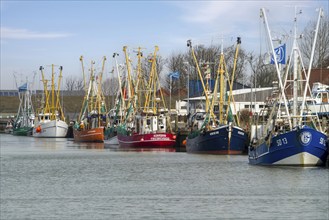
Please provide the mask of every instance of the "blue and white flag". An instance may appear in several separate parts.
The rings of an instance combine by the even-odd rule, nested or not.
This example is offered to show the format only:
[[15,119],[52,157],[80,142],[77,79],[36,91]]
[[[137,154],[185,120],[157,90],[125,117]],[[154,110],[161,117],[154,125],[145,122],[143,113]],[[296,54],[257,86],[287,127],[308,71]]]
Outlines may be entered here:
[[18,88],[19,90],[19,92],[27,91],[27,83],[24,84]]
[[[277,60],[277,63],[283,64],[287,63],[285,62],[286,52],[286,44],[284,44],[274,49]],[[273,54],[271,57],[271,64],[275,64],[273,57]]]
[[180,75],[181,74],[177,71],[175,72],[173,72],[169,74],[169,78],[170,77],[173,79],[179,79]]

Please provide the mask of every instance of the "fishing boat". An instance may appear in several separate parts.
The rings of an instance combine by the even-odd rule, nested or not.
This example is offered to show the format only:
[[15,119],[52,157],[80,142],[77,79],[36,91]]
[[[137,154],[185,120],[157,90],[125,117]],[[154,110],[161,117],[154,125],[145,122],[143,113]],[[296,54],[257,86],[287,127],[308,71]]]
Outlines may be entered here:
[[[309,82],[313,58],[316,42],[319,24],[322,12],[320,8],[319,15],[312,48],[312,52],[310,61],[308,71],[305,70],[298,46],[297,42],[297,30],[296,25],[297,19],[295,15],[294,41],[292,48],[292,55],[289,60],[285,73],[281,74],[277,59],[273,59],[277,74],[280,92],[269,110],[270,114],[266,118],[266,123],[262,124],[260,120],[256,121],[256,124],[252,126],[251,142],[249,148],[249,163],[257,165],[280,165],[311,166],[324,165],[328,154],[328,138],[323,130],[317,114],[310,114],[308,110],[305,106],[307,93],[309,88]],[[272,54],[275,54],[273,43],[265,11],[265,9],[261,9],[261,16],[264,20],[266,27]],[[293,100],[290,104],[287,100],[287,87],[293,87]],[[303,97],[300,104],[297,97]],[[293,63],[293,68],[289,65]],[[292,79],[287,77],[292,75]],[[300,76],[305,76],[302,80]]]
[[[196,112],[190,119],[191,132],[189,134],[186,140],[186,153],[211,154],[220,154],[227,155],[242,154],[245,149],[247,137],[246,131],[239,127],[239,122],[238,118],[234,119],[232,116],[230,108],[224,106],[230,106],[230,102],[232,99],[232,87],[239,47],[242,39],[238,38],[237,42],[234,65],[231,82],[227,80],[223,80],[225,76],[228,79],[228,74],[225,68],[224,62],[223,45],[222,46],[219,64],[213,93],[209,89],[208,82],[205,83],[201,73],[201,71],[192,46],[192,43],[189,39],[187,46],[189,47],[196,66],[197,72],[203,87],[205,98],[205,110]],[[231,90],[227,93],[225,89],[227,82],[227,81]],[[220,87],[219,100],[217,94],[218,86]],[[214,110],[218,108],[217,112]]]
[[5,133],[8,134],[12,134],[13,132],[13,121],[12,120],[8,120],[6,124],[6,126],[4,130]]
[[[126,101],[124,113],[125,117],[123,119],[122,123],[117,126],[117,136],[120,148],[130,148],[143,151],[145,150],[160,151],[175,151],[176,136],[171,129],[168,110],[166,107],[163,94],[160,85],[156,62],[158,47],[156,46],[153,54],[149,59],[151,66],[148,78],[145,78],[145,74],[142,74],[141,67],[141,59],[142,57],[141,48],[138,48],[138,56],[137,75],[136,80],[132,79],[130,60],[128,56],[127,48],[126,45],[123,49],[125,54],[127,75],[124,85],[123,92],[127,98]],[[157,97],[158,94],[161,97]]]
[[310,112],[314,114],[318,114],[319,117],[325,117],[329,118],[329,85],[326,85],[319,82],[314,82],[312,88],[312,96],[307,99],[306,102],[308,108]]
[[44,69],[41,65],[40,68],[44,90],[42,98],[41,105],[37,110],[35,125],[32,136],[40,138],[58,138],[65,137],[68,129],[68,125],[65,121],[64,112],[63,112],[60,100],[60,88],[62,77],[62,71],[63,69],[61,65],[59,69],[59,74],[57,86],[57,90],[55,90],[55,66],[53,63],[51,66],[52,71],[51,74],[51,88],[52,89],[48,90],[48,80],[45,78]]
[[[116,53],[113,53],[113,57],[115,62],[117,76],[118,84],[118,88],[119,88],[116,95],[114,108],[110,109],[108,113],[108,117],[109,121],[108,126],[108,131],[106,135],[106,139],[105,144],[109,144],[112,145],[113,143],[118,146],[117,133],[117,127],[123,120],[124,114],[123,112],[125,108],[125,94],[123,94],[123,89],[122,83],[123,79],[121,73],[124,67],[121,64],[119,67],[116,57],[120,54]],[[113,71],[114,73],[114,68]]]
[[105,98],[102,91],[102,80],[106,58],[104,55],[102,63],[102,69],[100,73],[96,75],[93,63],[94,65],[94,61],[91,61],[90,75],[88,84],[88,88],[85,81],[83,58],[81,55],[80,60],[82,65],[82,69],[84,81],[85,94],[80,114],[78,120],[74,126],[73,131],[74,141],[79,142],[104,142],[104,132],[106,128],[107,124]]
[[19,87],[18,89],[18,93],[20,102],[18,110],[17,116],[13,125],[12,130],[13,135],[20,136],[24,136],[31,135],[33,130],[35,117],[32,103],[31,98],[32,93],[31,92],[28,88],[28,84],[26,81],[26,83]]

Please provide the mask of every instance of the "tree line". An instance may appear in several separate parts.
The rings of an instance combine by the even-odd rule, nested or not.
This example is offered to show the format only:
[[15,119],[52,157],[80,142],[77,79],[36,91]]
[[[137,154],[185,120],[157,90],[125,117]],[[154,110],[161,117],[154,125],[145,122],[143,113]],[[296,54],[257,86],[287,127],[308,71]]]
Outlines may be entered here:
[[[261,54],[257,54],[254,52],[249,52],[240,47],[234,81],[253,87],[265,87],[272,86],[272,82],[277,80],[277,76],[274,65],[269,64],[265,53]],[[183,88],[187,88],[187,76],[191,80],[197,80],[198,76],[193,59],[189,51],[174,53],[165,58],[160,55],[157,58],[157,70],[162,77],[162,87],[170,89],[170,80],[168,73],[177,72],[181,73],[179,79],[172,81],[171,88],[174,94]],[[320,25],[314,59],[312,68],[327,68],[329,64],[329,20],[327,16]],[[202,45],[194,45],[195,53],[203,72],[209,69],[212,76],[216,73],[219,63],[219,58],[221,51],[221,45],[212,45],[208,46]],[[311,54],[311,49],[313,41],[316,22],[312,21],[306,27],[303,32],[303,36],[300,40],[299,46],[305,63],[308,64]],[[118,90],[118,79],[114,78],[105,79],[103,83],[103,89],[104,95],[111,96],[115,96]],[[223,49],[226,63],[226,68],[228,73],[232,72],[235,50],[235,45],[231,45]],[[66,90],[83,90],[83,78],[67,77],[64,85]],[[142,58],[142,68],[143,76],[146,77],[151,68],[148,55]]]

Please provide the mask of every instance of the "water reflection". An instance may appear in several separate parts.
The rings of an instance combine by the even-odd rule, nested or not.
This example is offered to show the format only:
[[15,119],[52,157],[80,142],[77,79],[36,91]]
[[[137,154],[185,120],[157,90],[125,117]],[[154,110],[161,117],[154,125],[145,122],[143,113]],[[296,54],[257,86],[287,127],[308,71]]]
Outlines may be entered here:
[[84,142],[77,142],[71,141],[65,146],[69,147],[81,149],[95,149],[104,150],[104,143]]
[[112,151],[129,152],[175,152],[177,151],[173,148],[121,148],[117,145],[106,145],[106,149],[108,149]]
[[34,147],[46,149],[53,150],[61,150],[65,148],[65,144],[66,145],[68,140],[65,138],[41,138],[27,137],[30,139],[29,141]]
[[[181,153],[122,153],[116,151],[138,151],[134,149],[120,149],[114,146],[109,147],[102,143],[78,143],[70,139],[53,139],[25,137],[20,137],[0,134],[0,180],[1,200],[0,212],[1,219],[51,219],[55,220],[68,219],[317,219],[328,219],[328,201],[329,190],[328,186],[329,170],[325,168],[285,167],[273,167],[253,166],[248,164],[248,157],[244,155],[229,156],[225,155],[204,155]],[[149,151],[155,149],[137,149]],[[57,150],[47,150],[52,147]]]

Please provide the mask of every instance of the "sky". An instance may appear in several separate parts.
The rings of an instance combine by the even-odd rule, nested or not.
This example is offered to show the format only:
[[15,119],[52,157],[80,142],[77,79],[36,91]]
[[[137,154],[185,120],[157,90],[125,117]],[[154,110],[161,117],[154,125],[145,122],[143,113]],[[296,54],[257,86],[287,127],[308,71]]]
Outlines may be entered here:
[[63,66],[63,79],[70,77],[82,78],[82,69],[79,57],[83,55],[85,67],[89,67],[91,61],[95,61],[96,68],[101,68],[102,57],[107,56],[104,77],[114,77],[110,74],[115,62],[112,57],[113,52],[119,53],[118,63],[124,63],[123,46],[127,46],[132,57],[137,47],[142,47],[145,54],[152,53],[156,44],[159,48],[159,54],[165,58],[175,54],[187,51],[186,40],[191,39],[194,45],[202,44],[207,46],[224,44],[224,47],[234,44],[238,35],[242,40],[241,48],[249,52],[259,53],[261,36],[260,8],[265,8],[273,37],[292,31],[295,9],[302,10],[302,14],[298,16],[298,29],[301,33],[309,21],[316,21],[318,15],[317,8],[322,7],[326,16],[328,16],[329,4],[327,0],[297,1],[176,1],[55,1],[23,1],[1,0],[1,89],[15,89],[28,79],[29,83],[34,80],[35,89],[41,89],[39,66],[44,66],[46,77],[51,73],[50,65],[55,63],[57,71],[59,66]]

